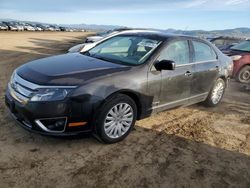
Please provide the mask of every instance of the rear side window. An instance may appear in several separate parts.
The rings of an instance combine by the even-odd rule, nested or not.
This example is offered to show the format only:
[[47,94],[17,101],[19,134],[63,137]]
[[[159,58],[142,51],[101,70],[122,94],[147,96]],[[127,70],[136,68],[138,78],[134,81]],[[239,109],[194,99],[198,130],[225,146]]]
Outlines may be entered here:
[[206,61],[216,60],[216,55],[214,51],[212,50],[210,46],[204,43],[195,41],[192,41],[194,48],[195,55],[194,60],[195,62]]
[[163,49],[158,58],[158,61],[165,60],[171,60],[175,62],[177,66],[178,65],[188,64],[189,62],[189,48],[188,41],[184,40],[183,41],[179,41],[173,42],[170,44],[164,49]]

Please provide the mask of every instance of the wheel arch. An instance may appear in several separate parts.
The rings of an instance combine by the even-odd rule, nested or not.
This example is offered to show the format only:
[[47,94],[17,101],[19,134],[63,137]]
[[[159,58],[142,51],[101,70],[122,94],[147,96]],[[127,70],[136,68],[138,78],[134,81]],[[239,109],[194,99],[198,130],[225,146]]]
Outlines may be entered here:
[[129,90],[119,90],[115,92],[114,92],[107,96],[103,102],[100,106],[102,105],[111,98],[116,95],[121,94],[127,95],[129,97],[135,102],[137,109],[137,120],[141,119],[142,111],[142,104],[140,99],[140,95],[137,93],[133,91]]
[[224,75],[220,75],[218,78],[224,79],[223,80],[225,83],[227,88],[228,86],[228,77],[227,77]]
[[237,72],[235,74],[236,78],[237,77],[242,69],[248,66],[250,66],[250,63],[246,63],[248,64],[245,64],[239,68]]

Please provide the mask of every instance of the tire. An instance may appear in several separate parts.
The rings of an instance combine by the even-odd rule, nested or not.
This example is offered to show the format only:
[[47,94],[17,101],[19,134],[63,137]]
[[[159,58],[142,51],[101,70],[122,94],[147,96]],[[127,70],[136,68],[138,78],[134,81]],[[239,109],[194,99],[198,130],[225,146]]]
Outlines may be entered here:
[[248,65],[249,66],[244,66],[243,69],[242,67],[238,73],[236,78],[237,80],[238,81],[242,83],[250,83],[250,66]]
[[135,123],[137,115],[137,108],[135,103],[133,99],[132,100],[129,96],[122,94],[118,94],[114,96],[113,96],[106,101],[102,106],[98,112],[96,117],[97,121],[95,123],[95,132],[98,139],[106,143],[115,143],[121,141],[128,136],[128,135],[132,129]]
[[225,91],[226,85],[225,81],[221,78],[218,78],[215,82],[213,86],[213,87],[209,93],[208,97],[206,99],[203,104],[206,106],[210,107],[214,107],[218,105],[221,101],[223,97]]

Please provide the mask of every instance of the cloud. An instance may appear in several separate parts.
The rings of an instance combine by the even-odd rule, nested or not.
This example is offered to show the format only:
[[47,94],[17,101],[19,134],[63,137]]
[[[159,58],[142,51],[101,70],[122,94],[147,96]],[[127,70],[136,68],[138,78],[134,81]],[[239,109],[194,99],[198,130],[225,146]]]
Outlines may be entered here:
[[74,12],[78,11],[87,12],[122,12],[120,13],[129,12],[137,12],[158,11],[181,10],[221,10],[226,11],[235,9],[235,7],[245,10],[250,9],[250,0],[70,0],[31,0],[0,0],[0,12],[5,10],[21,12],[38,12]]
[[202,5],[206,4],[207,2],[207,0],[193,0],[195,1],[188,2],[186,6],[186,8],[196,7]]
[[246,3],[249,3],[250,1],[250,0],[230,0],[225,3],[228,5],[238,5]]

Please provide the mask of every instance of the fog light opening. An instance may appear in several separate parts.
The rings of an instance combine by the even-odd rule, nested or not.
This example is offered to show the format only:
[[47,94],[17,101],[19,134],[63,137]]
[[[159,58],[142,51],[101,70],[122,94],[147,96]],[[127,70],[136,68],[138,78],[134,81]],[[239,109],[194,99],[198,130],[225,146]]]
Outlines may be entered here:
[[67,122],[67,118],[65,117],[61,117],[57,118],[46,118],[40,119],[35,121],[38,126],[43,130],[47,132],[64,132],[66,127]]

